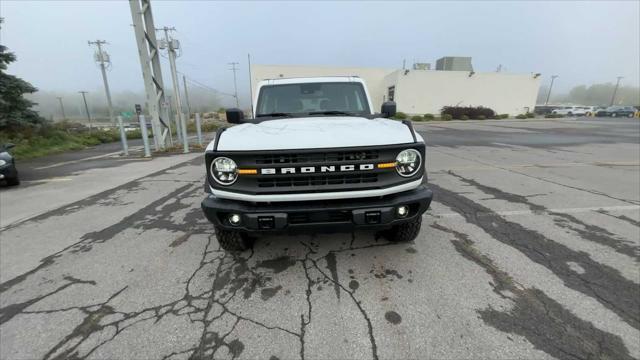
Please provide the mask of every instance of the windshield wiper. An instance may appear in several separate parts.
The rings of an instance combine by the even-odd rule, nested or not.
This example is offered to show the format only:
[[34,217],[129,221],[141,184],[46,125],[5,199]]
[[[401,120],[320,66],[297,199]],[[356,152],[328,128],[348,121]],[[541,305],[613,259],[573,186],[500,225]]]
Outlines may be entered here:
[[272,112],[274,113],[258,114],[257,113],[256,117],[291,117],[293,116],[289,113],[279,112]]
[[320,111],[310,112],[307,114],[312,115],[340,115],[355,116],[356,114],[350,112],[340,111],[331,110],[329,111]]

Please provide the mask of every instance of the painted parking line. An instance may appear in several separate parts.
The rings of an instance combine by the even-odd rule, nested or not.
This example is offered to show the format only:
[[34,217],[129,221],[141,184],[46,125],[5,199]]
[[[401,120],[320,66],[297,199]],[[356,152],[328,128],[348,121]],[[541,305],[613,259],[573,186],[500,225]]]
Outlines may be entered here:
[[552,168],[556,167],[559,168],[576,167],[599,166],[626,166],[624,167],[640,166],[640,162],[608,161],[600,161],[596,162],[587,162],[589,163],[581,162],[557,163],[522,164],[506,165],[501,165],[498,169],[494,166],[484,165],[476,165],[447,168],[433,168],[429,171],[430,173],[465,170],[495,170],[508,169],[531,168]]
[[[73,160],[61,162],[53,164],[40,167],[34,168],[34,170],[43,170],[66,165],[73,164],[81,162],[109,157],[118,156],[123,152],[119,151],[95,156],[89,157]],[[133,147],[128,150],[133,151],[141,150],[142,146]]]
[[[605,206],[591,207],[569,208],[552,208],[542,211],[545,213],[562,213],[566,214],[577,213],[582,213],[598,211],[633,211],[640,210],[640,205],[622,205],[620,206]],[[517,216],[537,214],[541,211],[523,210],[512,210],[510,211],[501,211],[482,213],[478,213],[477,216]],[[438,213],[428,214],[435,217],[444,218],[454,218],[456,217],[465,218],[457,212],[451,212],[449,213]]]
[[71,181],[74,180],[70,177],[54,177],[56,178],[51,178],[36,180],[21,180],[21,182],[26,183],[38,183],[57,182]]

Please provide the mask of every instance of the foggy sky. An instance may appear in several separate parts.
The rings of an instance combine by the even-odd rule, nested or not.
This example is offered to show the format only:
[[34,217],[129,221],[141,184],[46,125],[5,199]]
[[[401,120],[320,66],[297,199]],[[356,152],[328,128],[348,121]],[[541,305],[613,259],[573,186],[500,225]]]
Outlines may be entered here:
[[[543,73],[543,84],[548,84],[550,75],[559,74],[553,89],[564,92],[576,85],[615,81],[616,76],[624,76],[623,84],[637,86],[640,81],[640,1],[616,2],[506,2],[264,2],[162,1],[152,1],[156,26],[176,26],[174,36],[181,41],[183,52],[178,61],[178,70],[199,82],[228,93],[233,92],[233,77],[227,62],[239,61],[238,85],[241,96],[248,99],[247,53],[251,53],[253,63],[388,67],[400,68],[403,60],[434,63],[441,56],[472,56],[475,71],[495,71],[500,63],[506,72]],[[105,39],[113,64],[109,77],[113,91],[142,91],[143,85],[128,3],[124,1],[29,1],[1,0],[0,15],[3,19],[0,42],[18,55],[18,61],[9,67],[9,73],[23,77],[41,90],[64,91],[102,91],[102,81],[99,70],[92,59],[93,49],[87,45],[87,40]],[[171,86],[170,74],[166,65],[163,74],[165,85]]]

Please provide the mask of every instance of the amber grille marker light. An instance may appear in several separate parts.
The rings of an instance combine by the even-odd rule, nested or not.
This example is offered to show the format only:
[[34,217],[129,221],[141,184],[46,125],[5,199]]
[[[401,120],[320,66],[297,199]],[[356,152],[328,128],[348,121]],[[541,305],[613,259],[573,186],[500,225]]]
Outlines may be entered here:
[[388,163],[380,163],[376,166],[380,169],[392,168],[396,166],[396,162],[390,162]]
[[257,170],[255,169],[239,169],[238,172],[241,175],[249,175],[253,174],[253,175],[257,174]]

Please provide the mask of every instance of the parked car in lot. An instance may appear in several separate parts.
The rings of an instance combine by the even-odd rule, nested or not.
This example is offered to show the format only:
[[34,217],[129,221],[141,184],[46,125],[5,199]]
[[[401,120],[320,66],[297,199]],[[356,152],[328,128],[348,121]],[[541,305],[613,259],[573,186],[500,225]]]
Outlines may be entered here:
[[565,115],[572,116],[576,115],[577,116],[582,116],[586,115],[588,110],[589,110],[589,107],[583,106],[563,106],[563,107],[556,109],[552,110],[551,114]]
[[632,106],[611,106],[596,113],[596,116],[603,117],[633,117],[636,111],[636,109]]
[[606,107],[600,106],[588,106],[587,108],[586,116],[596,116],[596,115],[598,112],[606,109]]
[[16,146],[13,144],[5,144],[0,146],[0,181],[4,181],[8,185],[12,186],[19,185],[20,181],[19,182],[18,172],[15,165],[15,158],[7,151]]
[[539,115],[544,115],[551,114],[553,110],[561,108],[561,106],[551,105],[536,105],[534,108],[534,114]]

